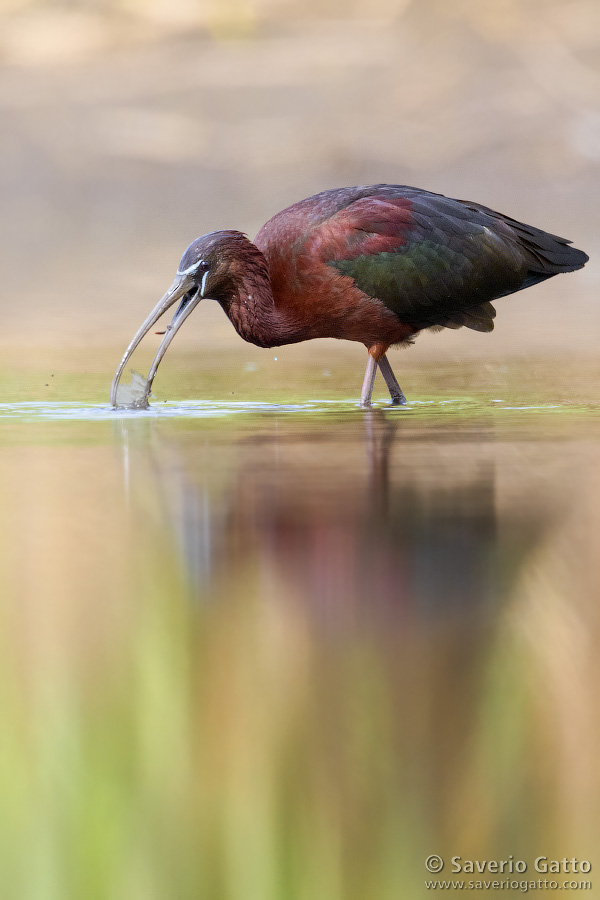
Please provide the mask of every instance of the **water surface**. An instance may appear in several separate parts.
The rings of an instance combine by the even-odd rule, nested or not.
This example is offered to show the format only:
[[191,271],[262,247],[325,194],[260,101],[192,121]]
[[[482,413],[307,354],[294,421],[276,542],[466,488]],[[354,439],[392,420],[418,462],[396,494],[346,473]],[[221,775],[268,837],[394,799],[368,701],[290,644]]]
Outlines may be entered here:
[[112,411],[106,403],[7,402],[0,406],[0,439],[1,757],[0,876],[13,897],[269,898],[390,898],[425,895],[425,856],[534,859],[539,854],[593,858],[598,811],[598,617],[600,502],[598,418],[591,406],[437,397],[396,409],[358,410],[354,402],[226,403],[192,401],[157,403],[147,412]]

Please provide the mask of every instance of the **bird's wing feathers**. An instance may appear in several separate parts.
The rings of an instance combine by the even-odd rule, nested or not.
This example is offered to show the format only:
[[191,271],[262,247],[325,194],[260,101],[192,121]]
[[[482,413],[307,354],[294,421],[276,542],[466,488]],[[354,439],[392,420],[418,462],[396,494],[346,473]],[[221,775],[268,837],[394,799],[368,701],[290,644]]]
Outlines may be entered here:
[[319,225],[313,234],[311,251],[317,252],[323,262],[352,278],[359,289],[369,296],[378,299],[404,322],[420,328],[435,325],[458,328],[462,325],[481,331],[492,331],[495,312],[490,301],[542,280],[558,272],[578,267],[567,241],[517,222],[485,208],[414,189],[395,195],[389,190],[380,194],[362,197],[339,210]]

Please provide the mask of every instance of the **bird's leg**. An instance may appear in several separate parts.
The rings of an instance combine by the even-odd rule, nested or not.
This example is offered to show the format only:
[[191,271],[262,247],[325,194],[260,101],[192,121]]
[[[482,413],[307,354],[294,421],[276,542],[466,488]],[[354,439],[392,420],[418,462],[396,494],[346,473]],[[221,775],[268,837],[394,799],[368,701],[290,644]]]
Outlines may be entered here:
[[392,368],[385,354],[377,361],[379,368],[385,380],[387,386],[390,393],[393,405],[405,405],[407,401],[405,396],[402,391],[393,372]]
[[377,367],[377,362],[373,356],[369,354],[361,393],[360,404],[361,407],[369,407],[371,404],[371,398]]

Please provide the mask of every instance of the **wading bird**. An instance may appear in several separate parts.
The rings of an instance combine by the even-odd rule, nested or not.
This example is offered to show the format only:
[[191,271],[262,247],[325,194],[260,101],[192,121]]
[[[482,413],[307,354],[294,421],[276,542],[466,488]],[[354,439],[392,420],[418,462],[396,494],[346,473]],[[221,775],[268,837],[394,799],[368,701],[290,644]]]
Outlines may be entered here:
[[175,280],[129,344],[112,382],[111,403],[118,407],[118,387],[125,365],[146,333],[173,304],[180,302],[152,363],[142,398],[133,405],[146,406],[157,368],[178,329],[203,298],[218,300],[241,338],[265,348],[317,338],[336,338],[362,342],[369,352],[360,405],[369,406],[377,367],[382,373],[394,404],[406,402],[386,355],[389,346],[410,342],[418,332],[430,328],[469,328],[483,332],[492,331],[495,309],[490,302],[559,274],[581,268],[589,257],[565,240],[475,203],[461,201],[412,187],[384,184],[327,190],[284,209],[263,225],[253,243],[240,231],[214,231],[193,241],[182,256]]

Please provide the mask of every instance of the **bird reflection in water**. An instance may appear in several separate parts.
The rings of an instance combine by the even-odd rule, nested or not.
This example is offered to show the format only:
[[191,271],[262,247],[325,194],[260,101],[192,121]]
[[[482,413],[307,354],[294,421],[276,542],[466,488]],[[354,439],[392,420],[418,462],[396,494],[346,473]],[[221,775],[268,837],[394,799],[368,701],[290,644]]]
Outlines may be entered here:
[[496,453],[486,428],[449,443],[445,432],[422,439],[384,410],[369,410],[358,424],[348,421],[324,434],[304,427],[282,427],[276,418],[265,418],[250,435],[242,428],[232,443],[204,438],[199,448],[194,431],[174,439],[152,441],[152,483],[161,486],[161,506],[171,523],[170,527],[191,591],[203,597],[217,586],[221,577],[255,564],[275,576],[280,589],[313,610],[315,617],[339,622],[365,618],[368,622],[413,616],[439,622],[448,618],[485,616],[500,599],[541,525],[540,517],[524,516],[523,509],[514,510],[514,521],[499,541],[495,487]]
[[[497,763],[489,754],[490,723],[481,716],[504,696],[516,697],[498,654],[514,584],[536,541],[553,521],[546,506],[526,494],[530,469],[516,470],[506,444],[497,440],[493,423],[428,425],[389,410],[371,410],[362,415],[327,415],[327,423],[273,413],[228,421],[216,428],[189,419],[182,428],[150,420],[123,423],[139,437],[131,456],[131,500],[146,518],[152,507],[163,547],[169,536],[179,557],[190,600],[193,692],[197,689],[196,728],[213,756],[198,748],[203,780],[216,778],[228,798],[229,780],[243,769],[262,798],[275,795],[296,840],[335,841],[352,860],[347,871],[380,871],[380,848],[404,833],[402,853],[393,845],[394,873],[405,865],[412,872],[426,845],[474,854],[473,836],[486,842],[478,850],[498,853],[506,822],[539,835],[551,820],[522,817],[528,791],[530,811],[547,809],[534,796],[541,788],[531,779],[513,796],[495,792],[495,804],[480,810],[480,791],[499,787],[489,773]],[[522,760],[501,763],[513,766],[515,780],[538,759],[539,748],[534,741],[522,745]],[[224,756],[241,769],[223,770],[210,761]],[[521,728],[522,714],[509,703],[512,728]],[[494,711],[502,728],[504,706],[496,705]],[[419,820],[422,831],[405,831]]]

